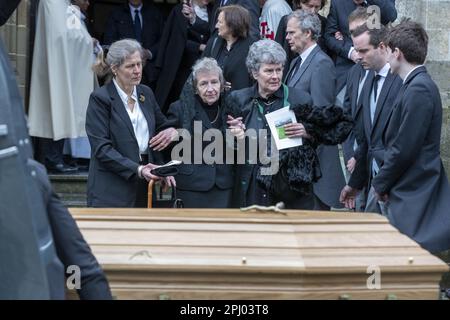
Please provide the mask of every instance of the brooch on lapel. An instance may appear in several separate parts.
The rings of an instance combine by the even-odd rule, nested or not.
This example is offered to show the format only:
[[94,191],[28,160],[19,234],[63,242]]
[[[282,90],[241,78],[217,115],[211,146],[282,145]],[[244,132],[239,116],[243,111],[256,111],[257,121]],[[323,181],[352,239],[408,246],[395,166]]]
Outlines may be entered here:
[[142,93],[139,97],[139,101],[141,102],[145,102],[145,97]]

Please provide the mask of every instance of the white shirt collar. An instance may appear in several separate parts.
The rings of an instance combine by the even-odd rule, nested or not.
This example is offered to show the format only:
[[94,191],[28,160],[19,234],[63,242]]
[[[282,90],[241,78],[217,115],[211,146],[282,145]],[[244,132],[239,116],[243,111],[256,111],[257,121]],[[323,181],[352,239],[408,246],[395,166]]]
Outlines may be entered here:
[[389,72],[390,68],[390,64],[388,63],[386,63],[381,70],[377,73],[375,73],[383,77],[384,78],[386,78]]
[[302,63],[304,62],[314,49],[317,45],[317,43],[316,43],[310,47],[301,54],[300,56],[302,59]]
[[403,82],[404,84],[412,72],[418,68],[424,66],[422,65],[417,65],[417,66],[413,68],[413,69],[409,71],[405,78],[404,77]]
[[[121,89],[119,85],[115,79],[113,79],[113,82],[116,88],[119,95],[125,106],[127,106],[128,102],[128,95]],[[134,100],[135,102],[139,101],[137,99],[137,90],[135,85],[131,96]]]
[[134,14],[136,9],[137,10],[140,12],[138,13],[140,13],[143,6],[143,5],[142,3],[139,7],[135,7],[129,3],[129,7],[132,14]]

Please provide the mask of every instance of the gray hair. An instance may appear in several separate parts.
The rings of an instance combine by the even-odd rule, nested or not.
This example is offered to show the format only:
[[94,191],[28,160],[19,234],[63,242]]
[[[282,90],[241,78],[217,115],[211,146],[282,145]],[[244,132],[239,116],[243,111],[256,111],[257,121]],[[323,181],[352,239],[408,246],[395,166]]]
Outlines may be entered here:
[[252,44],[249,49],[249,52],[246,59],[246,65],[249,72],[251,74],[260,70],[261,64],[280,64],[284,66],[286,59],[286,53],[279,43],[268,39],[263,39],[265,40],[260,40]]
[[223,87],[225,81],[224,78],[222,69],[220,67],[215,59],[207,57],[205,57],[196,61],[196,62],[192,68],[192,80],[194,88],[197,86],[198,77],[199,73],[216,73],[219,77],[220,82],[222,87]]
[[106,61],[107,65],[111,67],[114,66],[120,67],[128,57],[137,52],[139,52],[144,61],[144,54],[143,49],[140,43],[135,40],[131,39],[124,39],[115,42],[110,46],[107,54]]
[[288,17],[288,21],[294,18],[298,21],[298,26],[302,32],[311,31],[311,36],[312,40],[317,41],[321,34],[322,25],[320,20],[317,14],[302,10],[296,10],[291,13]]

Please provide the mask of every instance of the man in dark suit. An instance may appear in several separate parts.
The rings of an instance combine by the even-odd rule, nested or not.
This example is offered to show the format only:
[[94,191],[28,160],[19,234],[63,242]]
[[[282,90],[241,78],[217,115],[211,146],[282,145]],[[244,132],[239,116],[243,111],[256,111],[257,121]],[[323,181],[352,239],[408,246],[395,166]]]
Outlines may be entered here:
[[[298,10],[289,15],[286,32],[287,34],[286,38],[292,50],[300,55],[292,61],[290,68],[285,78],[285,83],[290,87],[295,87],[303,89],[311,95],[313,105],[321,107],[334,105],[335,97],[335,78],[336,80],[335,68],[331,59],[320,48],[317,44],[321,29],[321,22],[318,16],[314,13]],[[314,184],[315,204],[315,210],[328,210],[332,207],[340,207],[339,198],[339,191],[345,185],[345,181],[339,157],[337,146],[319,146],[317,151],[320,163],[322,173],[322,177],[318,182]]]
[[[336,60],[337,81],[336,94],[340,92],[344,88],[347,74],[348,71],[357,60],[357,56],[354,50],[348,26],[348,17],[357,7],[361,6],[365,7],[375,5],[379,7],[380,19],[381,24],[385,25],[396,20],[397,14],[395,6],[395,0],[331,0],[330,11],[327,20],[326,30],[324,35],[327,46],[337,55]],[[377,20],[372,22],[376,24]]]
[[158,52],[159,44],[164,25],[163,17],[159,10],[152,4],[145,3],[141,0],[128,0],[127,4],[120,7],[112,13],[108,21],[103,40],[103,44],[110,45],[114,42],[123,39],[134,39],[141,43],[142,46],[150,52],[150,56],[144,70],[144,76],[143,83],[148,85],[154,88],[156,79],[156,73],[154,67],[154,62]]
[[[378,173],[372,180],[372,185],[379,200],[384,203],[385,212],[391,223],[401,232],[409,236],[430,252],[435,253],[450,249],[450,188],[440,155],[440,144],[442,120],[442,107],[439,90],[423,65],[426,58],[428,43],[428,36],[420,24],[406,20],[390,30],[385,42],[388,48],[389,60],[392,72],[399,75],[404,82],[398,93],[398,97],[386,121],[387,123],[382,133],[382,140],[385,147],[384,155]],[[347,187],[343,192],[342,199],[350,208],[353,204],[355,190]]]
[[67,271],[69,266],[77,266],[80,271],[80,286],[77,290],[80,299],[85,300],[110,300],[112,298],[108,282],[101,268],[91,250],[82,235],[75,221],[67,209],[53,190],[49,180],[44,166],[29,158],[28,164],[31,174],[34,178],[46,209],[49,222],[58,257]]
[[361,98],[362,102],[362,123],[359,127],[363,129],[363,133],[359,135],[358,158],[354,171],[349,181],[349,186],[360,189],[367,185],[369,191],[365,209],[366,212],[382,213],[382,203],[379,203],[374,190],[370,185],[370,181],[377,175],[383,162],[385,151],[385,147],[382,140],[382,134],[385,129],[389,115],[402,85],[402,80],[398,76],[391,73],[385,44],[383,43],[383,39],[386,35],[386,28],[382,26],[378,29],[369,29],[366,24],[357,27],[352,34],[355,50],[358,54],[361,64],[364,68],[373,71],[368,74]]
[[[359,60],[349,71],[347,77],[345,94],[343,103],[343,107],[346,112],[351,115],[354,122],[354,127],[349,135],[347,140],[342,144],[343,156],[348,178],[354,170],[356,163],[357,152],[358,145],[356,137],[359,134],[364,133],[364,129],[360,127],[363,125],[362,116],[362,98],[360,100],[362,89],[369,73],[369,70],[365,70],[360,63]],[[352,12],[349,17],[349,29],[351,34],[359,26],[365,23],[370,17],[366,9],[367,8],[359,7]],[[364,188],[357,198],[355,209],[357,211],[364,211],[366,199],[366,191]]]

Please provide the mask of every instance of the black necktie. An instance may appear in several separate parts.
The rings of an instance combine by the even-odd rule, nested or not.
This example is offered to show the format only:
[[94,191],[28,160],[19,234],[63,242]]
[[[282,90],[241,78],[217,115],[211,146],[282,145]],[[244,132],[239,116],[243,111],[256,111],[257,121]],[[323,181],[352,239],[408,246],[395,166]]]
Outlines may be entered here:
[[291,81],[294,76],[297,72],[301,64],[302,60],[301,56],[299,56],[296,62],[291,71],[291,72],[286,80],[288,80],[285,82]]
[[374,102],[376,103],[377,98],[378,86],[378,81],[379,81],[381,77],[378,73],[374,78],[373,83]]
[[142,29],[141,22],[139,14],[139,10],[136,9],[135,11],[134,20],[134,28],[136,39],[137,41],[141,43],[142,41]]

